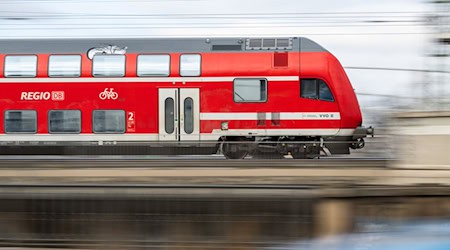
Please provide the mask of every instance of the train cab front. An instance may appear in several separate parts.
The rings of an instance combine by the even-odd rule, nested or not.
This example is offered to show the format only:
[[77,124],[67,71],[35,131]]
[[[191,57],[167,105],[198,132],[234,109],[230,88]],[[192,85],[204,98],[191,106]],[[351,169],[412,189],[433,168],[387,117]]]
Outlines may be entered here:
[[[330,85],[335,101],[337,104],[340,116],[340,125],[339,130],[334,136],[326,137],[324,139],[325,147],[329,150],[331,155],[342,154],[350,154],[350,149],[360,149],[364,147],[365,143],[364,139],[368,136],[374,136],[374,128],[372,127],[363,126],[363,122],[361,110],[356,93],[342,65],[335,56],[328,52],[324,52],[314,55],[319,65],[327,65],[327,70],[323,77],[327,80]],[[311,74],[312,70],[310,65],[304,64],[302,68],[302,75]]]

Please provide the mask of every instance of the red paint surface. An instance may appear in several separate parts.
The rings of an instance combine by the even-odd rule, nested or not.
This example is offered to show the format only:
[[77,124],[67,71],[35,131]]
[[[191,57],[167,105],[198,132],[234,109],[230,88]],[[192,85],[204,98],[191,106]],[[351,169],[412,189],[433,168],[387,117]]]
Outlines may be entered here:
[[[289,52],[288,61],[288,67],[281,67],[275,68],[273,62],[274,52],[248,53],[225,53],[202,53],[202,77],[237,77],[250,76],[300,76],[300,78],[320,78],[327,82],[335,98],[335,102],[331,102],[301,98],[299,81],[281,82],[268,81],[268,101],[263,103],[235,103],[233,99],[233,82],[178,82],[174,83],[169,80],[165,83],[144,82],[136,83],[131,82],[111,83],[34,83],[24,77],[22,83],[0,83],[0,133],[4,133],[4,112],[8,110],[37,109],[38,117],[38,133],[48,133],[48,111],[55,109],[77,109],[82,111],[82,133],[92,133],[92,111],[98,109],[117,109],[129,112],[134,112],[135,119],[134,123],[127,123],[127,133],[158,133],[158,88],[200,88],[200,112],[341,112],[341,121],[318,120],[280,121],[280,125],[273,125],[269,119],[264,126],[257,126],[257,121],[229,121],[229,129],[273,129],[287,128],[291,129],[338,128],[354,128],[360,125],[362,120],[359,106],[354,91],[344,70],[336,58],[328,52],[311,52],[303,53]],[[29,101],[19,100],[22,91],[40,92],[64,91],[65,97],[64,101]],[[137,54],[127,54],[126,77],[136,77],[136,64]],[[49,55],[38,55],[38,68],[37,77],[46,78],[48,70],[47,64]],[[171,53],[170,77],[179,77],[179,53]],[[221,121],[201,121],[201,133],[209,133],[214,129],[220,129]],[[82,58],[82,77],[91,77],[92,71],[92,62],[83,53]],[[106,88],[113,88],[119,95],[118,100],[101,100],[98,95]],[[0,54],[0,78],[5,77],[3,72],[5,55]]]

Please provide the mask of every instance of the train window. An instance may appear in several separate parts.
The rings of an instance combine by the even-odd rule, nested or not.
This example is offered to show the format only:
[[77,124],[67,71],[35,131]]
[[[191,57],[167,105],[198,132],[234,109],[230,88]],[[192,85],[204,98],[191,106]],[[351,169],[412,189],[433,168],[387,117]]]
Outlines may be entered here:
[[124,76],[125,74],[125,55],[96,55],[93,59],[93,76],[98,77],[111,77]]
[[184,100],[184,129],[187,134],[192,134],[194,130],[194,118],[193,103],[193,99],[189,97]]
[[37,118],[36,111],[32,110],[10,110],[5,112],[5,133],[37,133],[37,121],[36,123]]
[[125,110],[95,110],[93,113],[93,129],[94,133],[125,133]]
[[79,77],[81,73],[81,56],[77,55],[52,55],[49,57],[48,74],[51,77]]
[[321,100],[330,101],[334,101],[333,97],[329,88],[326,83],[321,80],[319,80],[318,93],[319,91],[319,99]]
[[168,55],[139,55],[137,61],[137,75],[140,76],[169,76],[170,68],[170,56]]
[[49,113],[49,133],[81,133],[81,111],[77,110],[50,110]]
[[334,101],[333,95],[332,94],[328,86],[323,80],[319,79],[302,79],[301,82],[301,97],[305,98],[316,99],[327,101]]
[[200,76],[201,70],[201,56],[198,54],[184,54],[186,55],[181,55],[180,60],[180,75],[183,76]]
[[234,102],[263,102],[267,101],[267,79],[234,79]]
[[5,77],[34,77],[36,76],[37,68],[37,56],[33,55],[28,55],[30,56],[6,56],[5,59],[5,64],[4,68],[5,72]]
[[302,79],[301,82],[301,97],[306,98],[317,99],[317,88],[316,79]]
[[174,99],[169,97],[170,98],[166,98],[165,103],[165,131],[167,134],[171,134],[173,133],[175,128],[174,111]]

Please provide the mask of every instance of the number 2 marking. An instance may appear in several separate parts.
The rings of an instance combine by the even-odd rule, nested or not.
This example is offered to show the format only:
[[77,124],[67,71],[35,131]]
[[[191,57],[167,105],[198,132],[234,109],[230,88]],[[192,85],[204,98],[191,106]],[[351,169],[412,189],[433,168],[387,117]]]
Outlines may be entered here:
[[128,115],[129,115],[128,118],[129,121],[134,121],[134,112],[129,112]]

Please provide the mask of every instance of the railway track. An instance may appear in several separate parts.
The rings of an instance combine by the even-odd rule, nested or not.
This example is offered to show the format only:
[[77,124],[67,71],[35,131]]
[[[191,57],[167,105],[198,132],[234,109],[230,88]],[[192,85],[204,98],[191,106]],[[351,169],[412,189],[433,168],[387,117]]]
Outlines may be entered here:
[[[376,193],[400,189],[408,193],[413,193],[417,190],[433,188],[433,193],[441,188],[450,186],[450,171],[435,169],[395,169],[387,167],[388,159],[360,159],[276,160],[195,160],[181,159],[177,160],[159,159],[131,158],[116,159],[72,157],[41,159],[30,157],[25,159],[14,158],[7,159],[3,158],[0,162],[0,191],[9,194],[11,190],[24,193],[40,190],[44,192],[61,194],[76,193],[80,191],[101,192],[105,190],[135,193],[185,194],[206,193],[213,196],[217,194],[229,194],[234,195],[238,193],[265,194],[270,193],[275,194],[295,192],[301,195],[309,195],[314,190],[345,190],[346,195],[362,195],[361,189]],[[339,191],[338,197],[344,195]]]
[[328,158],[299,160],[289,159],[255,159],[233,160],[227,160],[222,157],[211,156],[209,157],[202,156],[196,157],[181,157],[177,156],[173,157],[135,156],[0,156],[0,169],[17,168],[98,168],[164,168],[191,168],[206,167],[229,168],[271,168],[275,167],[290,168],[325,168],[329,167],[340,168],[384,168],[388,165],[389,159],[383,158]]
[[308,160],[279,159],[275,160],[228,160],[218,157],[205,157],[197,159],[191,159],[184,157],[176,157],[172,160],[168,157],[104,156],[63,156],[45,157],[41,156],[9,157],[2,156],[0,160],[0,192],[6,195],[31,192],[35,195],[40,192],[61,195],[69,193],[75,195],[79,192],[103,193],[106,189],[112,193],[122,192],[170,195],[184,194],[233,195],[242,193],[246,195],[289,194],[295,193],[301,196],[317,195],[316,190],[324,193],[318,195],[337,196],[348,196],[377,194],[399,190],[406,194],[413,194],[418,190],[430,191],[440,195],[440,188],[450,186],[450,171],[439,169],[401,169],[389,168],[390,159],[374,158],[328,158]]
[[430,185],[414,186],[370,185],[350,183],[339,183],[338,185],[319,183],[289,184],[175,184],[103,184],[94,183],[76,184],[63,184],[47,183],[31,184],[0,184],[0,199],[114,199],[122,198],[132,199],[163,198],[180,199],[184,198],[195,199],[268,199],[272,197],[277,200],[302,199],[341,198],[384,197],[411,197],[424,196],[441,197],[450,196],[450,190],[442,185]]

